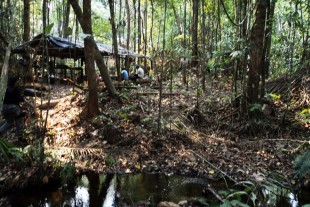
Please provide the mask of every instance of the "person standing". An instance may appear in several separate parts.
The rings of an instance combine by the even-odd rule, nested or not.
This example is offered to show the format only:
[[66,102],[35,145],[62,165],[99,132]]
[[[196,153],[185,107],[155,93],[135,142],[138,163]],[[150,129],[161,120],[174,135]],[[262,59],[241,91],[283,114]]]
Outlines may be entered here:
[[18,79],[17,77],[12,77],[14,78],[9,78],[8,82],[8,86],[6,90],[1,113],[5,120],[5,122],[1,125],[0,130],[0,135],[4,134],[7,130],[9,130],[15,123],[16,131],[16,135],[19,141],[25,141],[23,137],[24,123],[24,119],[25,113],[23,113],[20,103],[25,101],[24,97],[20,94],[20,92],[16,86]]

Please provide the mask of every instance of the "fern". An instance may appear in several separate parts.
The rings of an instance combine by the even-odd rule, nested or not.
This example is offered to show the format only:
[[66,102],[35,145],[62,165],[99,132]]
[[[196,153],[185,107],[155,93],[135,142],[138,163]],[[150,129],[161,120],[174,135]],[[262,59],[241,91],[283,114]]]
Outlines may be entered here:
[[11,143],[1,138],[0,139],[0,158],[5,158],[3,159],[7,162],[9,162],[14,159],[17,160],[22,160],[23,154],[23,152],[21,150]]
[[310,173],[310,150],[309,150],[304,153],[296,157],[295,161],[294,159],[294,164],[295,176],[298,177],[302,177],[309,173]]

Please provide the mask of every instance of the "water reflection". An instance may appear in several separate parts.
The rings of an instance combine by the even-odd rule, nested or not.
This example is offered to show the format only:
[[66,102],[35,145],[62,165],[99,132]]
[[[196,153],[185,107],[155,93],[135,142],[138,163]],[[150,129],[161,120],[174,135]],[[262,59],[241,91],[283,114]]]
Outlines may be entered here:
[[[88,173],[80,177],[76,186],[71,189],[58,187],[39,189],[33,189],[9,195],[11,207],[102,207],[145,206],[157,206],[160,201],[169,201],[177,203],[180,201],[189,200],[192,198],[200,199],[209,204],[217,200],[210,194],[207,196],[202,194],[203,190],[209,181],[203,178],[179,176],[178,175],[168,176],[161,174],[140,174],[132,175],[128,174],[124,175]],[[272,188],[267,188],[261,192],[264,198],[260,199],[260,206],[289,206],[294,207],[303,206],[299,195],[306,196],[306,194],[298,194],[298,200],[296,195],[288,191],[279,190]],[[225,183],[216,182],[211,184],[219,193],[222,189],[227,190]]]
[[[193,178],[181,176],[167,176],[163,174],[144,174],[130,175],[96,174],[94,173],[81,176],[77,185],[74,189],[61,189],[63,188],[41,189],[32,192],[28,191],[12,195],[10,197],[12,207],[26,207],[30,206],[35,207],[58,207],[62,206],[83,207],[105,207],[132,206],[138,203],[142,203],[148,206],[155,206],[161,201],[172,201],[176,202],[194,197],[199,197],[203,199],[202,191],[208,180],[201,178]],[[13,199],[17,197],[20,199]]]
[[88,188],[84,187],[80,187],[80,186],[76,188],[75,193],[75,198],[73,199],[71,199],[71,206],[76,206],[89,207],[89,197]]

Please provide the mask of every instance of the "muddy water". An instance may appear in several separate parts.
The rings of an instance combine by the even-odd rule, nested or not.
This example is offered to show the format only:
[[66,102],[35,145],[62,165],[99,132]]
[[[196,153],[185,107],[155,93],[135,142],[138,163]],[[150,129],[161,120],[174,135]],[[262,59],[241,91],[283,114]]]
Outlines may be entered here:
[[[160,201],[169,201],[177,203],[181,201],[191,200],[193,202],[204,204],[209,204],[213,203],[217,200],[210,194],[206,195],[202,192],[208,182],[206,179],[173,175],[169,176],[162,174],[144,174],[128,175],[100,174],[88,174],[80,177],[76,185],[72,187],[62,187],[56,186],[49,188],[28,190],[23,192],[15,193],[9,196],[11,207],[88,207],[116,207],[139,206],[157,206]],[[262,201],[270,204],[269,206],[289,206],[294,207],[303,206],[296,196],[289,192],[282,198],[270,196],[271,200]],[[225,183],[216,182],[211,184],[217,190],[225,188]],[[274,195],[267,191],[264,193]]]

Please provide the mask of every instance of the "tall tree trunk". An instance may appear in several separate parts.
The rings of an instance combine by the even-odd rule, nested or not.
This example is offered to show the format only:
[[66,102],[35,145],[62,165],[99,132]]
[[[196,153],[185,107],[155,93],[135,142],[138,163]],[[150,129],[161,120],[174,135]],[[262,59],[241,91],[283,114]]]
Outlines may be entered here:
[[270,3],[270,0],[267,0],[267,11],[265,36],[265,41],[263,53],[262,67],[262,71],[261,76],[262,76],[261,93],[261,97],[263,97],[265,93],[265,79],[268,78],[269,74],[270,57],[269,59],[270,53],[272,36],[273,20],[274,17],[275,3],[277,3],[273,0]]
[[137,30],[138,32],[138,53],[142,52],[141,51],[141,0],[138,0],[138,9],[137,13],[138,17],[137,16],[138,20],[138,26],[137,24],[138,28]]
[[151,11],[152,9],[151,17],[151,21],[150,36],[151,48],[154,49],[153,34],[154,19],[154,9],[153,0],[150,0],[151,4]]
[[147,32],[147,23],[148,25],[147,19],[148,9],[147,11],[148,4],[148,0],[145,0],[145,4],[144,19],[144,28],[145,30],[144,35],[145,33],[144,38],[144,54],[145,58],[144,59],[144,67],[145,69],[147,65],[147,61],[146,57],[148,44],[147,44],[148,42],[147,37],[148,39]]
[[112,33],[113,45],[114,51],[115,65],[117,73],[118,79],[120,79],[120,60],[118,52],[117,36],[117,32],[115,24],[114,4],[114,0],[108,0],[110,11],[110,21],[112,29]]
[[[238,91],[237,86],[238,76],[240,68],[240,59],[238,58],[237,57],[234,61],[233,80],[232,89],[234,98],[235,96],[236,98]],[[239,24],[241,17],[241,0],[234,0],[235,10],[235,20],[236,24]],[[240,51],[240,43],[239,38],[241,38],[241,34],[240,34],[242,23],[241,25],[237,25],[235,28],[235,51]]]
[[205,91],[206,89],[206,78],[207,66],[207,62],[206,45],[206,21],[205,4],[205,0],[202,0],[201,4],[202,12],[202,21],[201,25],[202,33],[202,41],[203,55],[204,61],[202,61],[202,81],[202,90]]
[[66,38],[70,35],[69,30],[69,23],[70,9],[70,5],[69,1],[66,1],[65,7],[65,11],[63,15],[64,21],[63,28],[64,30],[63,37]]
[[[131,20],[130,22],[131,17],[130,13],[129,0],[125,0],[126,9],[127,17],[127,34],[126,47],[129,51],[130,47],[130,42],[131,26]],[[131,59],[127,58],[125,60],[125,66],[129,73],[130,64],[130,60]]]
[[[112,98],[116,98],[117,97],[117,93],[115,88],[110,77],[107,67],[105,63],[97,45],[93,38],[90,38],[91,42],[92,40],[92,45],[94,48],[94,52],[96,63],[100,71],[100,73],[106,86],[109,93]],[[86,33],[84,30],[85,25],[84,27],[83,13],[79,5],[77,0],[68,0],[70,3],[73,9],[82,28],[84,33]]]
[[137,32],[136,34],[137,24],[137,11],[136,4],[136,0],[133,0],[134,14],[134,21],[133,19],[134,23],[134,33],[133,37],[134,51],[135,52],[137,51],[136,42]]
[[[187,46],[186,36],[187,34],[186,28],[187,26],[186,10],[187,4],[187,0],[184,0],[184,20],[183,24],[184,22],[183,31],[184,35],[184,39],[183,46],[185,50]],[[182,78],[183,84],[188,86],[187,81],[187,69],[188,68],[184,67],[182,69]]]
[[30,0],[24,0],[24,11],[23,15],[24,25],[23,40],[24,42],[28,42],[30,39]]
[[99,109],[98,100],[98,94],[96,82],[96,77],[94,59],[94,48],[92,42],[94,41],[93,39],[92,32],[91,9],[91,0],[83,0],[83,21],[84,19],[83,32],[88,35],[84,38],[84,42],[85,64],[85,68],[87,77],[88,85],[88,93],[89,93],[86,105],[81,114],[83,116],[88,118],[92,118],[100,113]]
[[193,11],[192,16],[193,14],[192,23],[192,56],[193,58],[192,63],[192,67],[197,67],[198,65],[198,25],[199,7],[199,0],[193,0]]
[[266,10],[266,0],[258,0],[257,5],[255,12],[255,17],[254,22],[251,39],[250,60],[248,76],[247,92],[247,96],[249,103],[257,103],[259,100],[259,92],[260,76],[262,68],[263,49],[262,45],[264,45],[265,24]]

